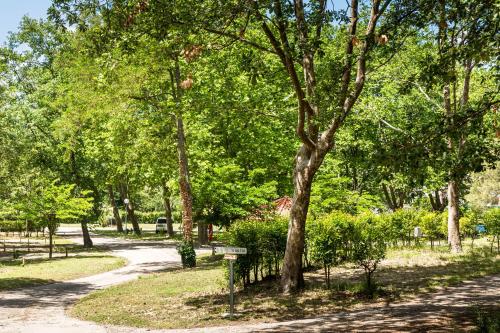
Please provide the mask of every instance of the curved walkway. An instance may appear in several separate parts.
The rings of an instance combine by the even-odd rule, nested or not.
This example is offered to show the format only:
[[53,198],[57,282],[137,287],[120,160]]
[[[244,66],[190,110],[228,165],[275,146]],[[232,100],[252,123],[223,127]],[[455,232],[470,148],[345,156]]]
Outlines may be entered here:
[[[121,256],[128,260],[128,265],[119,269],[91,276],[64,282],[19,289],[0,293],[0,333],[7,333],[81,333],[93,333],[108,332],[106,328],[93,323],[67,317],[64,312],[66,307],[90,292],[137,278],[140,274],[168,269],[180,266],[180,258],[174,246],[165,242],[137,241],[100,237],[93,237],[94,244],[108,245],[114,255]],[[81,237],[74,240],[81,241]]]
[[500,309],[500,274],[465,282],[457,286],[418,296],[408,301],[365,307],[363,309],[340,312],[316,318],[274,323],[265,323],[241,326],[216,327],[184,330],[153,330],[127,327],[105,326],[68,317],[64,312],[66,307],[92,291],[137,278],[141,274],[180,266],[180,259],[174,247],[162,242],[150,242],[119,240],[108,238],[93,238],[95,244],[105,244],[111,248],[114,254],[127,258],[129,262],[127,266],[116,270],[92,276],[70,281],[0,293],[0,333],[105,333],[204,332],[231,332],[235,333],[252,332],[415,332],[451,332],[463,330],[469,323],[468,314],[474,304]]

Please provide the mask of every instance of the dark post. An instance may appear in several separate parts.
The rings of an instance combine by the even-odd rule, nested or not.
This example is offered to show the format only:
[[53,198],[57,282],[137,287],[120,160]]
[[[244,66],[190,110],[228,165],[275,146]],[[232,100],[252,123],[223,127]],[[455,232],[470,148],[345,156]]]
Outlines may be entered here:
[[233,317],[234,309],[234,275],[233,266],[234,260],[230,260],[230,319],[234,318]]

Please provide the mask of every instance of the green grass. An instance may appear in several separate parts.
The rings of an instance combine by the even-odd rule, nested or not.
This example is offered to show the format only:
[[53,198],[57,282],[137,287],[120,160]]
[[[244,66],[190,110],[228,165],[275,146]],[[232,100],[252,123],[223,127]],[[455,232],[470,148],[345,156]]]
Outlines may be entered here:
[[4,290],[37,285],[69,280],[92,275],[121,267],[126,264],[126,260],[122,258],[107,255],[87,254],[82,253],[76,256],[66,258],[60,257],[50,260],[46,258],[30,259],[25,260],[24,267],[21,259],[4,261],[0,261],[0,290]]
[[[201,296],[218,295],[221,291],[221,287],[224,283],[224,275],[220,261],[210,261],[208,256],[198,261],[199,267],[192,269],[176,270],[165,273],[152,274],[142,277],[137,280],[92,293],[70,310],[71,315],[81,318],[98,322],[120,325],[161,328],[173,328],[181,326],[190,327],[197,326],[201,320],[208,325],[220,322],[220,316],[221,308],[214,309],[199,307],[189,304],[189,298],[195,295]],[[109,307],[110,299],[116,306]],[[193,314],[192,310],[193,306],[197,309]]]
[[[332,289],[326,290],[322,270],[313,270],[305,274],[307,288],[299,294],[291,296],[281,294],[278,285],[275,281],[260,282],[244,290],[238,289],[236,295],[237,310],[241,315],[237,322],[277,321],[309,317],[375,302],[387,302],[442,286],[455,284],[466,279],[500,272],[500,255],[490,255],[488,251],[481,249],[460,255],[452,255],[440,249],[433,251],[426,249],[410,248],[412,249],[391,249],[386,260],[380,266],[375,278],[381,289],[378,299],[373,300],[366,297],[362,292],[363,272],[349,264],[332,270]],[[108,324],[155,328],[183,328],[235,324],[220,316],[228,310],[228,298],[227,281],[220,257],[215,261],[205,257],[198,261],[198,267],[193,269],[169,271],[145,276],[140,279],[93,293],[81,300],[69,310],[70,314],[79,318]],[[111,302],[114,306],[108,307]]]

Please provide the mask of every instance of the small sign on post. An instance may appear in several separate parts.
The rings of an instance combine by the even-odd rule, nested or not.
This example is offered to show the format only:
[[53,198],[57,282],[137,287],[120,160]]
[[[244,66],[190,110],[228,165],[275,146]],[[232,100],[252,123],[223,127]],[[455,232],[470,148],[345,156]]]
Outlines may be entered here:
[[234,315],[234,269],[233,267],[234,263],[237,259],[238,255],[247,254],[247,248],[229,247],[216,247],[215,252],[220,254],[224,254],[224,259],[229,260],[230,268],[229,286],[230,290],[230,307],[229,318],[232,319]]
[[215,247],[215,252],[221,254],[232,254],[236,255],[241,254],[247,254],[247,250],[246,248],[232,247]]

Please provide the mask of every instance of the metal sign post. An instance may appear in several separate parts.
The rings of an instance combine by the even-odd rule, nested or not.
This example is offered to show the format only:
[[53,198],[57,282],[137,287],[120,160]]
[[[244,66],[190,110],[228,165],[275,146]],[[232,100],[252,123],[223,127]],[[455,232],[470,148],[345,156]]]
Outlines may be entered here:
[[234,273],[233,266],[234,260],[229,259],[230,267],[230,319],[234,318],[233,317],[234,311]]
[[223,247],[216,247],[215,250],[216,253],[224,253],[224,259],[229,260],[230,270],[229,282],[230,296],[230,307],[229,318],[233,320],[234,312],[234,263],[237,259],[238,254],[247,254],[247,248]]

